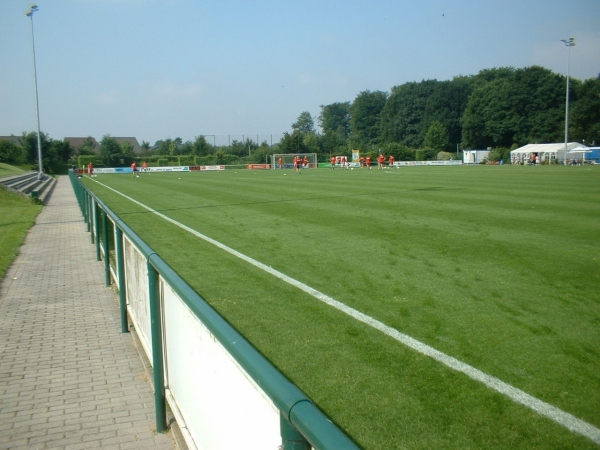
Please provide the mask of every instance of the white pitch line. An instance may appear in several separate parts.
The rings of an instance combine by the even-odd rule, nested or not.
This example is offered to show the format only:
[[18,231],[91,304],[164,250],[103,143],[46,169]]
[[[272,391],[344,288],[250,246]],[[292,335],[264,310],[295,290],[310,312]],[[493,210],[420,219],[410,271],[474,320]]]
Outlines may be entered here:
[[543,416],[550,419],[572,431],[600,444],[600,429],[562,410],[536,398],[517,388],[438,350],[411,337],[379,321],[328,296],[301,282],[290,277],[279,271],[233,249],[185,225],[98,181],[92,180],[99,184],[173,224],[233,255],[305,292],[340,311],[382,332],[388,336],[424,355],[428,356],[452,369],[458,371],[521,404]]

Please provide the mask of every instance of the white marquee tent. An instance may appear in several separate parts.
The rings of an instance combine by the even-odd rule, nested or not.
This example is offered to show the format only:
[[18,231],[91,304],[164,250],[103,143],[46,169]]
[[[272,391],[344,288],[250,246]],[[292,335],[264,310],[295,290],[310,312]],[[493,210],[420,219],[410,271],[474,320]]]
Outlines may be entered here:
[[[565,161],[565,143],[552,143],[548,144],[529,144],[511,151],[511,164],[527,163],[530,161],[533,155],[539,156],[541,161],[546,161],[550,162],[556,160],[561,161]],[[582,147],[582,144],[575,142],[567,143],[567,159],[575,159],[575,154],[569,154],[570,151],[578,147]]]

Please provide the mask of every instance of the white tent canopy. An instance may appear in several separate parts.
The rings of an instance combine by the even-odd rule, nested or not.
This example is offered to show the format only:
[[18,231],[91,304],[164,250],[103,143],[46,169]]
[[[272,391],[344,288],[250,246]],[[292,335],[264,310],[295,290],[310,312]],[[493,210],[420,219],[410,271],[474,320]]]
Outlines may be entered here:
[[[533,155],[537,155],[541,161],[548,161],[548,162],[556,160],[563,161],[565,160],[565,143],[551,143],[549,144],[529,144],[511,151],[511,163],[516,164],[523,162],[526,163],[531,160]],[[569,153],[574,149],[584,147],[582,144],[575,142],[571,142],[566,145],[567,151]],[[573,157],[575,153],[572,155],[566,155]]]

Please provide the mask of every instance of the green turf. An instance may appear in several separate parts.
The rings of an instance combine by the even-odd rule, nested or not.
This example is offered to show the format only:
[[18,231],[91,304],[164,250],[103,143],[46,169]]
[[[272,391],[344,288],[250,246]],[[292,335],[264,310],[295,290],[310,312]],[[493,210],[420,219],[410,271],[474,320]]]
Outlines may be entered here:
[[9,176],[13,175],[17,175],[25,173],[25,171],[19,168],[4,163],[0,163],[0,178],[8,177]]
[[[463,166],[459,167],[413,167],[394,170],[314,171],[244,171],[142,175],[139,179],[123,175],[101,175],[96,178],[175,219],[433,347],[502,380],[600,428],[600,294],[599,246],[600,238],[600,167]],[[364,448],[595,448],[594,444],[467,378],[411,350],[271,276],[178,229],[87,179],[93,189],[200,293]]]
[[[28,230],[35,223],[35,219],[41,210],[42,206],[34,203],[31,198],[27,198],[0,188],[0,280],[2,280],[15,257],[17,256],[19,249],[24,240]],[[21,170],[5,164],[0,164],[0,178],[21,173]]]

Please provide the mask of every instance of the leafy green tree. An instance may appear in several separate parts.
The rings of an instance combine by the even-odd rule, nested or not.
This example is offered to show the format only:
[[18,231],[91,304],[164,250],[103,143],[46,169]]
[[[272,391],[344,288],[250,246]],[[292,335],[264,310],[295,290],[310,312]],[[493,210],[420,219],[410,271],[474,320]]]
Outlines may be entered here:
[[244,154],[246,155],[250,155],[255,152],[258,148],[258,144],[247,137],[244,143]]
[[208,143],[205,136],[200,135],[195,138],[192,151],[194,155],[199,156],[206,156],[213,153],[214,150],[211,144]]
[[225,164],[227,161],[227,157],[230,156],[226,154],[222,148],[221,148],[217,150],[217,151],[214,155],[214,163],[217,164]]
[[[64,168],[75,151],[67,141],[57,141],[49,138],[47,134],[41,133],[40,138],[42,146],[42,163],[44,172],[49,173],[62,173],[66,170]],[[25,163],[29,164],[33,167],[38,167],[37,137],[37,133],[32,132],[30,133],[23,133],[21,140],[22,146],[22,153]]]
[[511,148],[497,147],[493,149],[492,149],[486,158],[490,161],[499,161],[503,160],[506,161],[510,161],[510,154]]
[[[507,69],[495,72],[485,71],[483,80],[479,78],[475,83],[475,89],[470,97],[462,119],[463,129],[463,146],[476,148],[495,147],[509,147],[513,144],[522,145],[531,142],[555,142],[560,140],[563,111],[564,90],[561,94],[564,78],[542,67],[533,66],[523,69]],[[494,79],[491,74],[497,75]]]
[[125,158],[132,161],[133,163],[133,159],[135,158],[134,148],[132,143],[128,141],[124,141],[121,145],[122,153],[124,157]]
[[269,157],[271,153],[271,149],[269,145],[265,140],[260,145],[253,150],[249,158],[251,163],[259,164],[270,163],[270,159]]
[[50,139],[47,151],[43,159],[43,165],[46,172],[55,174],[62,173],[66,173],[67,163],[74,153],[74,151],[69,142]]
[[187,141],[180,145],[178,150],[180,155],[193,155],[194,150],[194,146],[193,142],[189,141]]
[[96,149],[97,145],[94,139],[90,136],[88,136],[84,141],[82,145],[78,147],[77,151],[78,155],[92,155],[96,154]]
[[327,154],[334,155],[338,155],[345,154],[348,149],[348,144],[347,139],[350,133],[350,102],[340,102],[327,105],[321,107],[321,113],[318,120],[323,132],[321,139],[323,149]]
[[100,142],[99,147],[99,155],[98,159],[99,163],[105,167],[117,167],[121,165],[121,161],[123,158],[123,154],[122,149],[117,140],[109,135],[105,135]]
[[333,133],[337,134],[340,138],[345,139],[347,138],[350,132],[350,102],[337,102],[329,105],[321,106],[321,111],[318,120],[324,134]]
[[585,141],[587,145],[592,145],[593,142],[600,143],[600,77],[586,80],[582,83],[574,83],[574,88],[576,100],[572,104],[570,115],[570,132],[571,140],[579,142]]
[[314,133],[315,131],[314,124],[314,120],[309,112],[303,111],[299,116],[296,122],[292,126],[293,131],[297,131],[297,132],[302,134],[307,133]]
[[514,141],[519,118],[512,103],[513,86],[510,80],[506,78],[498,78],[475,89],[469,100],[462,120],[463,126],[463,147],[484,148],[491,146],[510,146]]
[[[25,161],[26,163],[36,167],[38,166],[38,150],[37,133],[33,132],[28,133],[22,132],[21,145],[26,156]],[[43,166],[45,157],[45,156],[49,149],[50,144],[48,135],[44,133],[40,134],[42,161]]]
[[140,144],[141,149],[141,153],[144,155],[149,155],[150,153],[150,143],[146,141],[142,141],[141,146]]
[[433,121],[439,122],[447,129],[449,141],[456,144],[462,140],[462,127],[461,118],[473,88],[473,82],[472,77],[456,77],[449,81],[425,80],[418,82],[412,82],[393,87],[391,92],[381,113],[381,135],[384,142],[398,142],[411,147],[419,147],[423,145],[428,130]]
[[411,149],[402,144],[395,142],[390,142],[382,145],[382,151],[386,156],[393,155],[397,161],[408,161],[415,160],[415,152]]
[[304,137],[299,131],[295,131],[292,133],[285,132],[282,137],[279,143],[279,152],[282,153],[292,154],[293,153],[310,153],[304,142]]
[[376,91],[372,92],[367,90],[362,92],[356,97],[351,106],[351,116],[350,123],[353,136],[351,143],[358,148],[373,145],[377,145],[381,141],[380,130],[380,115],[386,103],[387,97],[387,93],[380,91]]
[[381,121],[382,139],[386,142],[398,142],[411,147],[421,147],[428,127],[426,113],[427,101],[434,91],[437,80],[425,80],[419,83],[413,82],[394,87],[390,96],[387,100],[381,114]]
[[232,154],[240,157],[245,155],[247,152],[244,145],[244,143],[245,142],[234,139],[231,143],[230,148],[230,150]]
[[255,142],[248,138],[244,141],[233,140],[230,146],[230,150],[233,155],[240,157],[250,156],[259,146]]
[[473,77],[466,77],[460,76],[448,81],[438,81],[432,86],[432,90],[426,101],[422,126],[419,131],[419,136],[424,136],[433,121],[441,123],[447,129],[449,144],[456,144],[462,142],[462,129],[461,118],[473,89]]
[[492,81],[499,79],[509,79],[513,76],[515,69],[511,67],[502,67],[500,68],[482,69],[476,76],[474,79],[475,87],[478,87]]
[[444,151],[449,149],[450,143],[447,128],[435,119],[431,124],[425,138],[424,142],[424,146],[438,152]]
[[5,140],[0,140],[0,162],[11,164],[19,165],[24,163],[26,159],[25,153],[21,147],[11,141]]
[[[545,68],[538,66],[533,66],[516,70],[513,77],[515,102],[522,119],[518,125],[514,142],[519,144],[533,142],[555,142],[560,141],[564,127],[564,109],[565,93],[564,89],[566,82],[563,76],[556,74]],[[575,85],[578,80],[574,80]]]
[[307,153],[320,153],[319,143],[319,139],[315,133],[309,133],[304,136],[303,141],[304,146],[306,154]]
[[322,144],[324,152],[329,155],[339,155],[346,154],[349,146],[347,140],[340,133],[333,131],[326,131],[321,137]]
[[155,142],[155,153],[158,155],[169,155],[170,145],[172,141],[170,138],[169,139],[163,140],[159,140]]
[[366,144],[378,144],[381,140],[381,131],[380,116],[388,97],[387,93],[380,91],[372,91],[367,90],[359,93],[351,105],[350,112],[350,130],[355,139],[363,142]]

